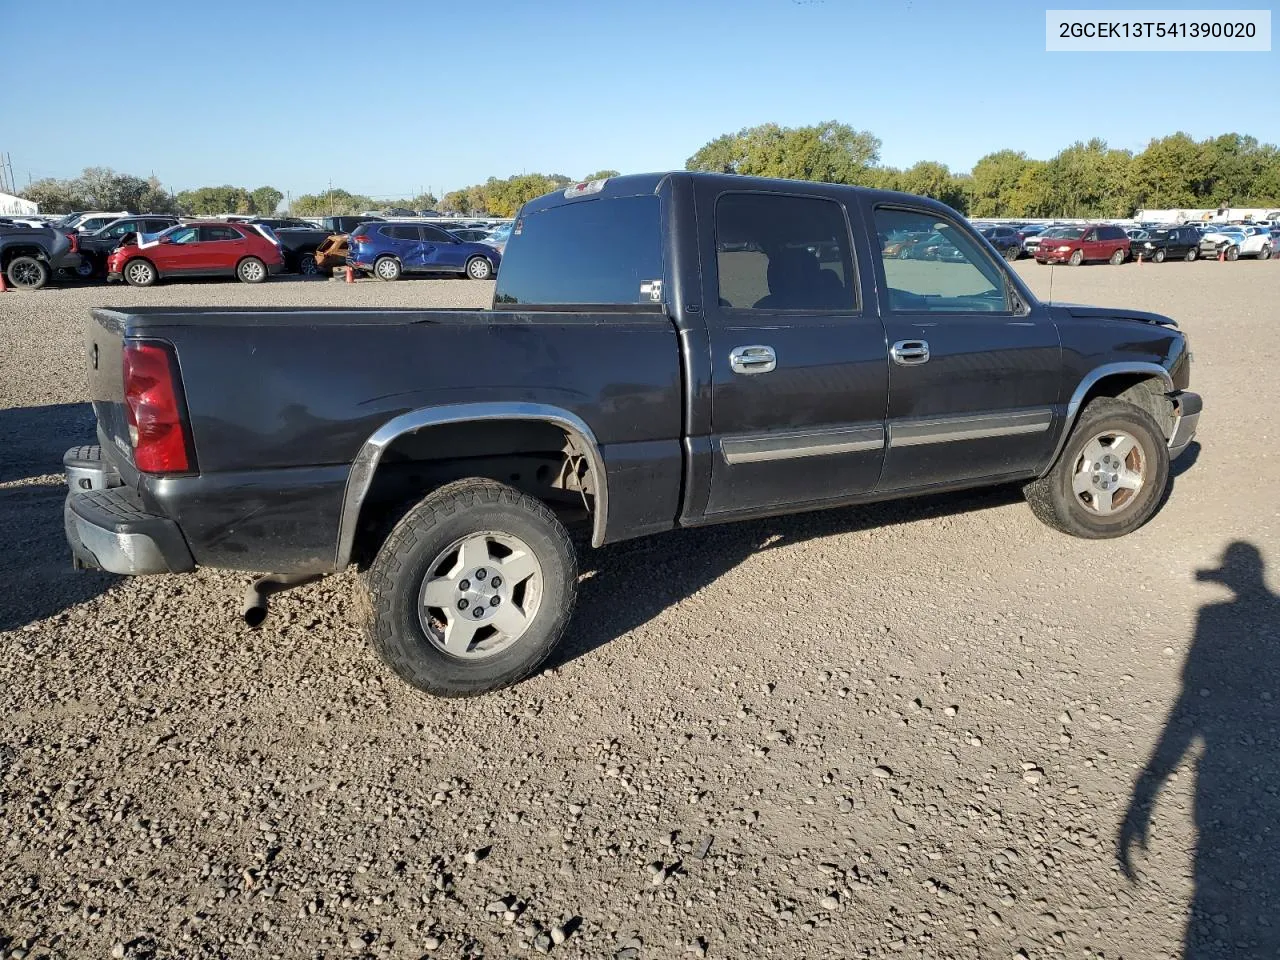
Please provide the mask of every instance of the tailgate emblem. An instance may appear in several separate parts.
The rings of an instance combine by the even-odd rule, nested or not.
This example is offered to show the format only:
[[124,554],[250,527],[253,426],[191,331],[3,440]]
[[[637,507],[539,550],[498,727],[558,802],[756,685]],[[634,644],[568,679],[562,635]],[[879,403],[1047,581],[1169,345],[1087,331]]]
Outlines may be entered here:
[[99,365],[99,356],[98,345],[94,342],[91,353],[91,361],[93,370],[97,370]]

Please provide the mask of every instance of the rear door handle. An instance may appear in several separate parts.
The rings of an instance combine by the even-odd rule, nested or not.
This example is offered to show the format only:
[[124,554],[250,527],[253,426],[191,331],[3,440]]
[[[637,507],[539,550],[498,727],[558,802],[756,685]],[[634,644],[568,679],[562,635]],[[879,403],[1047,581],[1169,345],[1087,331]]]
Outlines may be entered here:
[[921,340],[903,340],[893,344],[890,351],[890,355],[895,362],[901,365],[917,365],[925,363],[930,359],[930,352],[928,342]]
[[730,364],[733,372],[746,375],[766,373],[776,370],[776,354],[772,347],[764,345],[748,345],[735,348],[730,352]]

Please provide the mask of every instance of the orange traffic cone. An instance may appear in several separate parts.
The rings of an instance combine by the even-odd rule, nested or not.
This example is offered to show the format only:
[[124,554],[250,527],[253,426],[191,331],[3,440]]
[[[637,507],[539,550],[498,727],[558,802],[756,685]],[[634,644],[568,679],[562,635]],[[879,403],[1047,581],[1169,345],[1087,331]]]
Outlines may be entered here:
[[1225,248],[1219,250],[1218,258],[1217,258],[1219,262],[1225,262]]
[[349,284],[354,284],[354,275],[353,268],[349,264],[346,268],[345,282]]
[[1137,259],[1138,266],[1143,264],[1143,254],[1139,252]]
[[8,288],[6,283],[5,274],[5,270],[0,270],[0,292],[7,292]]

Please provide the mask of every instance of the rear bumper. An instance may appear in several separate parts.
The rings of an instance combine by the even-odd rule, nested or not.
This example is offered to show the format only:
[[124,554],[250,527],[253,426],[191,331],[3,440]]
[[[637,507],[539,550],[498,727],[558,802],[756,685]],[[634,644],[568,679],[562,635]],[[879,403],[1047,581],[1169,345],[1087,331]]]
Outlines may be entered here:
[[1194,439],[1202,407],[1202,400],[1199,394],[1183,391],[1172,395],[1177,413],[1177,417],[1172,435],[1169,440],[1169,456],[1171,460],[1175,459],[1185,451]]
[[102,457],[100,446],[71,448],[64,457],[64,467],[70,492],[64,502],[64,529],[75,567],[128,575],[139,575],[189,571],[195,567],[191,553],[177,525],[169,519],[149,513],[144,509],[136,492],[121,485],[118,475]]

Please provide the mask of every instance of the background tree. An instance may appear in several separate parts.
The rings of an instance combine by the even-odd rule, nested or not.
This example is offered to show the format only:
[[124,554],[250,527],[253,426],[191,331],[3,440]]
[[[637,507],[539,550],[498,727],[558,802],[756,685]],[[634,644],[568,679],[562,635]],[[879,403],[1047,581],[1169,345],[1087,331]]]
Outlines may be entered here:
[[282,192],[271,186],[261,186],[251,192],[250,197],[252,212],[260,216],[270,216],[275,213],[284,197]]
[[788,128],[771,123],[743,129],[735,134],[724,134],[708,143],[687,160],[685,169],[690,170],[812,180],[845,184],[859,183],[879,158],[880,140],[870,133],[835,121],[827,121],[811,126]]

